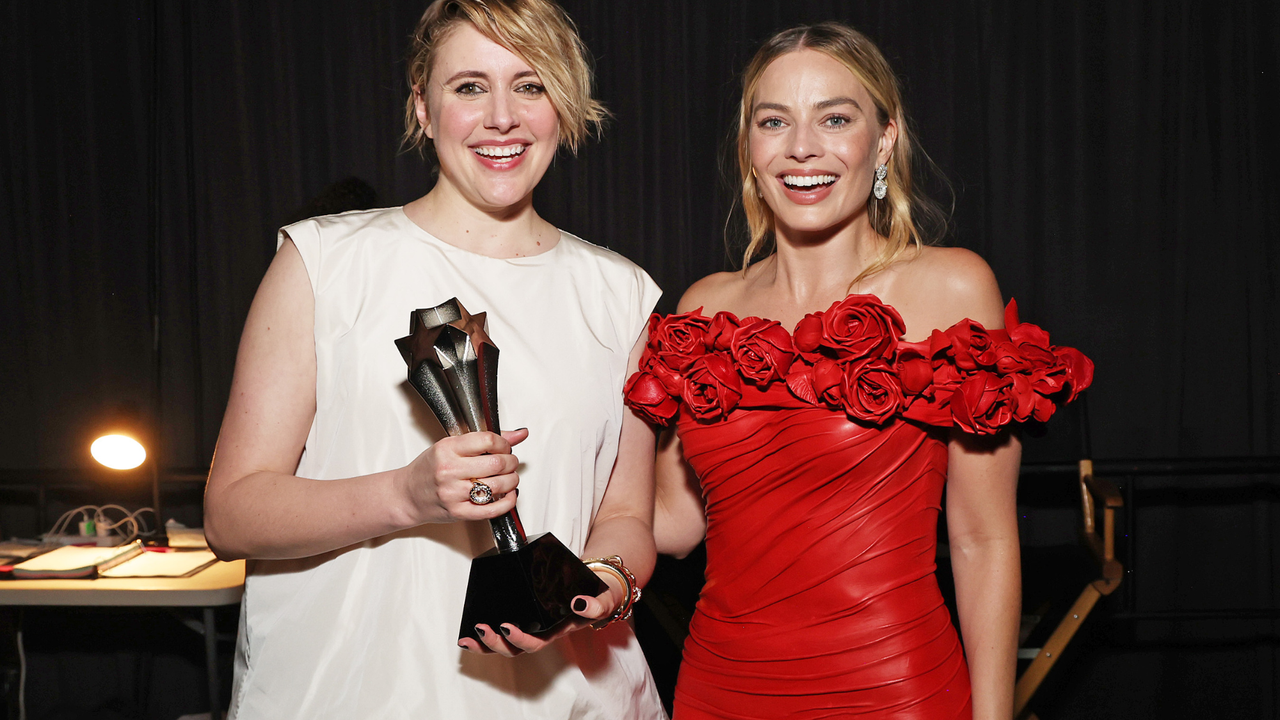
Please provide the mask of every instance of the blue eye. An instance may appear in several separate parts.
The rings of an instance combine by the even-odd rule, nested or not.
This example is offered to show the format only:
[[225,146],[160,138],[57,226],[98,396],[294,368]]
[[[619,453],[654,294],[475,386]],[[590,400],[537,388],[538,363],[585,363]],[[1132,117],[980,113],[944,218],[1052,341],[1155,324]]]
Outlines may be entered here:
[[851,122],[848,117],[836,115],[828,118],[824,121],[828,126],[835,127],[841,127],[850,123]]
[[767,129],[776,129],[782,127],[783,122],[780,118],[772,117],[760,121],[758,125],[759,127]]

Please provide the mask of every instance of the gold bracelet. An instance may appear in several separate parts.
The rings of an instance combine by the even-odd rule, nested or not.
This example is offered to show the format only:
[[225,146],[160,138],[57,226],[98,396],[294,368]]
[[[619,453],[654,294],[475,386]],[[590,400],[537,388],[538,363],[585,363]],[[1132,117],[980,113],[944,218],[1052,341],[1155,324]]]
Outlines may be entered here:
[[630,618],[635,604],[641,597],[641,589],[634,575],[625,565],[621,557],[616,555],[602,558],[591,558],[583,561],[586,566],[594,571],[599,569],[615,576],[623,586],[625,596],[622,602],[609,616],[594,623],[592,627],[598,630],[620,620],[626,620]]

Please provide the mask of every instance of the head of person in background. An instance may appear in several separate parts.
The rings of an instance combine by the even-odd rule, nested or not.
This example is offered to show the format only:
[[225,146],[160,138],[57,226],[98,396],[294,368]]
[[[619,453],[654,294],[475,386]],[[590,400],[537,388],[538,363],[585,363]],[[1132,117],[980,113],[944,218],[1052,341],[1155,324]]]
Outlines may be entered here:
[[529,204],[532,192],[561,146],[575,152],[588,136],[599,130],[607,112],[592,96],[592,75],[587,53],[571,19],[551,0],[436,0],[425,11],[413,33],[406,65],[411,94],[406,102],[404,144],[436,163],[438,189],[491,214],[508,212]]
[[880,50],[863,34],[838,22],[826,22],[789,28],[771,37],[757,52],[744,71],[736,148],[743,206],[749,230],[749,243],[743,255],[744,268],[773,251],[779,229],[791,237],[836,231],[852,223],[864,223],[886,242],[861,277],[883,270],[912,249],[939,239],[946,227],[946,215],[913,183],[912,171],[920,154],[907,120],[897,78]]

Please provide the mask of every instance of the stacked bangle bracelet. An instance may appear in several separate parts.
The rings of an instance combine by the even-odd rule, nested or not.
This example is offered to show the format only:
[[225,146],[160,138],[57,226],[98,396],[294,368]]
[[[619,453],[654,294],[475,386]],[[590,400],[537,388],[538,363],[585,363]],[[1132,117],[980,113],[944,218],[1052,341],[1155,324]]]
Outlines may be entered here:
[[621,604],[607,617],[593,623],[592,627],[598,630],[603,628],[612,623],[630,618],[635,604],[641,597],[641,589],[632,572],[625,566],[621,557],[616,555],[600,558],[590,558],[583,561],[586,566],[594,571],[602,571],[611,574],[617,578],[624,588],[625,596]]

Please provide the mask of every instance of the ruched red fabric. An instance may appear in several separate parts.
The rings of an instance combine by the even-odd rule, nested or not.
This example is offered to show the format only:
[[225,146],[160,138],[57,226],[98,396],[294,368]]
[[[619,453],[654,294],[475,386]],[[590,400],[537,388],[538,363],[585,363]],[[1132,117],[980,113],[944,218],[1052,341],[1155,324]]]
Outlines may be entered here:
[[968,320],[921,343],[904,343],[898,313],[872,296],[854,296],[803,319],[793,333],[779,332],[775,322],[720,313],[708,320],[698,311],[651,320],[648,350],[626,388],[627,403],[639,414],[663,425],[674,419],[686,458],[701,482],[707,520],[707,578],[690,627],[676,690],[675,718],[891,718],[933,720],[971,717],[969,676],[962,648],[935,579],[936,528],[947,470],[947,439],[953,426],[969,432],[994,432],[1015,420],[1042,420],[1092,381],[1092,364],[1075,349],[1048,346],[1048,335],[1035,326],[1019,324],[1012,303],[1005,331],[988,331]]
[[941,435],[901,420],[882,428],[862,426],[826,407],[805,407],[779,385],[767,393],[748,393],[735,411],[721,423],[701,424],[685,414],[677,426],[686,457],[702,482],[708,522],[706,582],[691,625],[678,682],[676,718],[883,717],[933,719],[968,717],[969,680],[961,648],[934,578],[936,526],[945,479],[946,447]]

